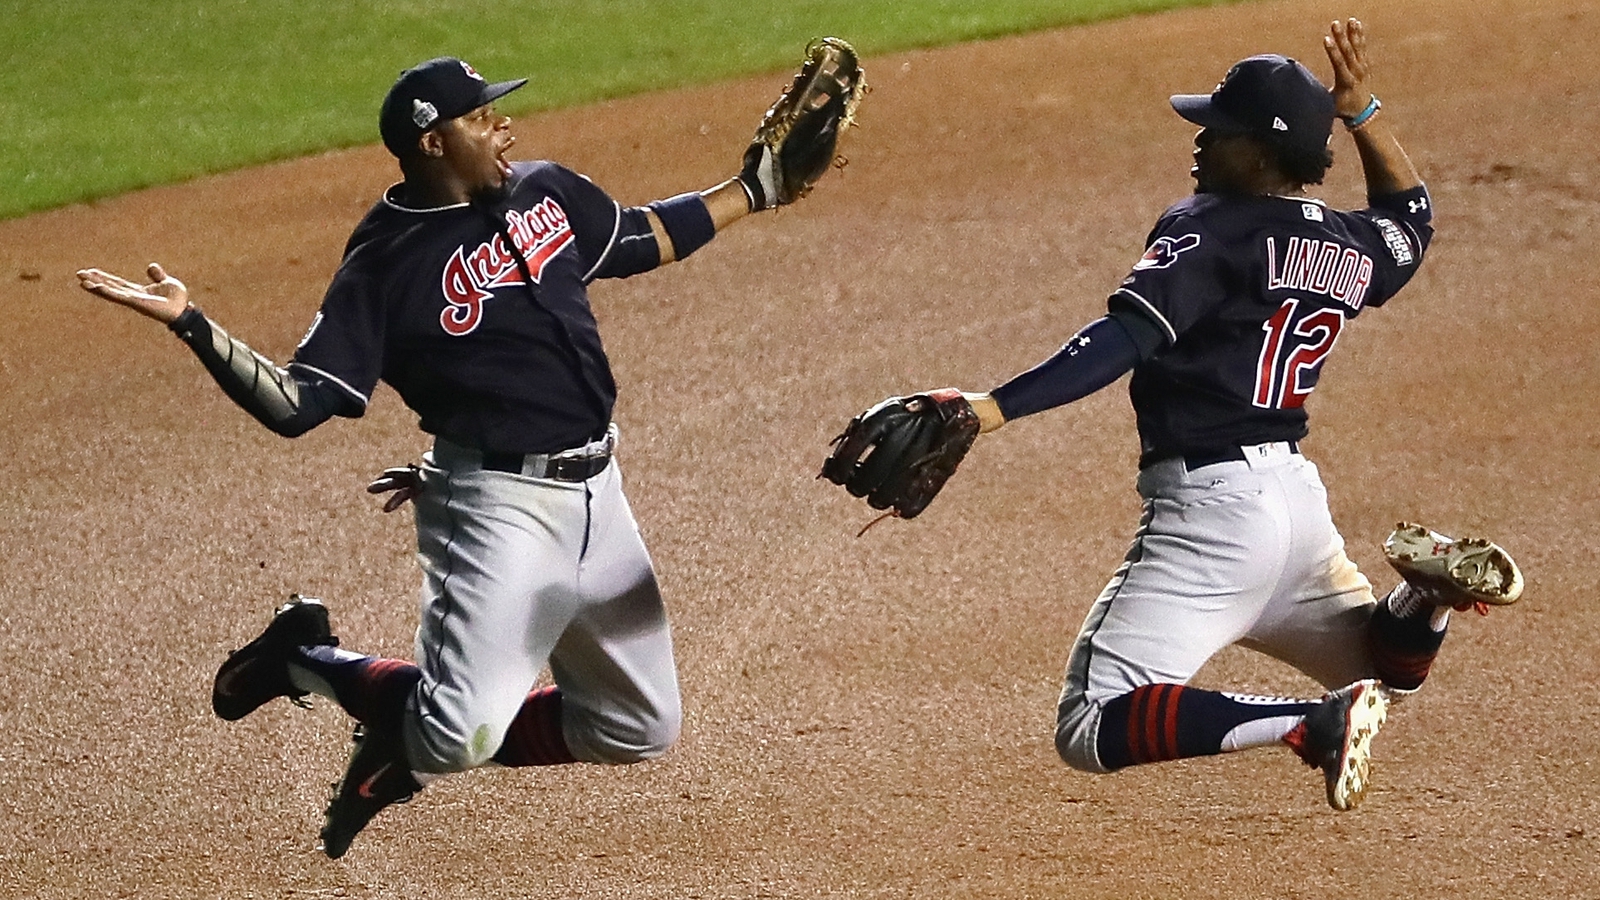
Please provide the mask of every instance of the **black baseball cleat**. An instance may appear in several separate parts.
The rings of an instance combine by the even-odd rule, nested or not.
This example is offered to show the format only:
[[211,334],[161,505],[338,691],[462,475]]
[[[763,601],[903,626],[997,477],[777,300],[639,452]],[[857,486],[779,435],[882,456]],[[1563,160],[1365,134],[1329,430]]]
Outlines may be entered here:
[[275,697],[287,697],[303,707],[306,693],[295,688],[289,677],[288,666],[290,655],[296,647],[317,645],[336,646],[339,642],[331,633],[327,608],[320,600],[292,595],[289,601],[277,610],[272,620],[258,637],[230,655],[220,667],[214,679],[212,701],[213,712],[220,718],[230,721],[241,719]]
[[1369,679],[1357,682],[1325,695],[1317,707],[1283,739],[1307,765],[1322,769],[1326,783],[1327,801],[1333,809],[1343,811],[1354,809],[1361,801],[1369,785],[1371,743],[1386,719],[1388,699],[1377,681]]
[[378,813],[388,806],[409,801],[421,789],[404,757],[403,742],[398,733],[390,731],[371,731],[366,726],[358,725],[353,736],[354,745],[345,771],[326,810],[324,827],[321,832],[322,849],[329,858],[338,859],[345,854],[353,840]]

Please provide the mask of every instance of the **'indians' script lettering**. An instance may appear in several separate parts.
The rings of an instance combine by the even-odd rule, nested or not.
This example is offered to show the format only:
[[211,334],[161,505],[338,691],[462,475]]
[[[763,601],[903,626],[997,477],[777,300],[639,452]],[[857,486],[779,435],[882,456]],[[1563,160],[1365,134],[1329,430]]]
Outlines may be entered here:
[[[470,252],[463,246],[456,249],[442,271],[441,288],[447,305],[440,315],[440,324],[449,335],[461,336],[471,333],[481,322],[484,302],[492,298],[495,288],[525,285],[514,254],[499,233]],[[567,215],[553,198],[547,198],[527,211],[509,210],[506,215],[507,232],[526,262],[529,276],[539,284],[546,263],[575,240]]]

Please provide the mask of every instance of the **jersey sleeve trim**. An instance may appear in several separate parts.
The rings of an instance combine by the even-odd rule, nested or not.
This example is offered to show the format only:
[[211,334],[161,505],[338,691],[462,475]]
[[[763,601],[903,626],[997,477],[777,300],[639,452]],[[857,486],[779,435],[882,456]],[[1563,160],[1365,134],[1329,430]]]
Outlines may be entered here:
[[1131,301],[1133,307],[1144,313],[1164,334],[1169,345],[1176,343],[1178,336],[1176,331],[1169,321],[1145,298],[1129,288],[1120,288],[1111,294],[1112,298],[1121,297]]
[[590,269],[582,277],[582,282],[587,285],[593,281],[610,256],[613,249],[617,243],[618,235],[622,226],[622,209],[620,204],[613,200],[613,211],[614,215],[612,231],[606,242],[605,249]]
[[369,403],[369,397],[354,388],[344,381],[324,370],[299,362],[291,362],[287,368],[300,370],[312,374],[317,378],[337,388],[354,400],[364,409]]

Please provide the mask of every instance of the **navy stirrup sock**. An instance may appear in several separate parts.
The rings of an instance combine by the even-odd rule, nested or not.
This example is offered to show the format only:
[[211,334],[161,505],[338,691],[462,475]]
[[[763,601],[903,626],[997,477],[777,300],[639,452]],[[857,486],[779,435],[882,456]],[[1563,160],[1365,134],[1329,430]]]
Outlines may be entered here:
[[1390,610],[1387,602],[1380,602],[1367,625],[1367,643],[1376,676],[1388,687],[1407,691],[1419,688],[1427,676],[1445,638],[1446,631],[1434,631],[1430,623],[1429,610],[1417,615],[1398,617]]
[[1240,726],[1259,719],[1304,716],[1316,706],[1316,702],[1258,697],[1248,698],[1173,684],[1144,685],[1107,703],[1103,710],[1097,737],[1097,753],[1102,765],[1113,770],[1133,765],[1222,753],[1224,737]]

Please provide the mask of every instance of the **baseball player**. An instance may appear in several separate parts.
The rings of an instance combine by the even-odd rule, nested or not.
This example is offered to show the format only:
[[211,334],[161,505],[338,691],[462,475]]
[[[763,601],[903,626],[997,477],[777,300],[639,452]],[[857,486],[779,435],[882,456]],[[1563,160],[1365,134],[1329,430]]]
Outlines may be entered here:
[[[490,83],[459,58],[438,58],[402,72],[382,104],[379,131],[403,174],[356,226],[314,321],[286,368],[261,357],[201,313],[180,281],[152,263],[146,285],[90,268],[78,273],[83,289],[167,324],[196,354],[228,396],[271,430],[296,436],[334,417],[361,417],[380,378],[392,386],[434,439],[431,450],[393,499],[414,499],[422,583],[414,662],[361,655],[338,646],[322,601],[296,597],[279,609],[263,632],[221,664],[214,684],[213,708],[222,719],[237,720],[276,697],[326,696],[360,721],[348,767],[327,810],[321,837],[326,855],[337,859],[378,811],[409,798],[434,777],[485,765],[626,764],[657,757],[673,744],[680,730],[680,699],[668,622],[651,562],[623,491],[612,412],[617,390],[586,291],[594,279],[629,277],[688,256],[747,213],[780,204],[773,154],[748,151],[740,174],[708,189],[624,208],[589,180],[553,162],[508,162],[515,139],[494,103],[527,79]],[[547,663],[555,685],[531,690]]]
[[[1192,171],[1197,192],[1166,210],[1148,237],[1147,250],[1109,300],[1107,315],[1084,327],[1048,360],[987,393],[968,395],[983,430],[1087,396],[1132,370],[1130,391],[1142,447],[1137,485],[1145,510],[1130,552],[1090,610],[1070,656],[1058,710],[1056,747],[1074,768],[1099,773],[1154,762],[1285,743],[1324,775],[1328,803],[1339,810],[1356,807],[1368,785],[1370,746],[1392,700],[1420,687],[1441,645],[1452,609],[1515,602],[1522,578],[1506,551],[1485,541],[1452,539],[1412,524],[1396,530],[1384,551],[1404,579],[1380,601],[1344,551],[1317,469],[1299,450],[1308,430],[1305,405],[1340,334],[1357,316],[1390,300],[1415,274],[1431,241],[1431,199],[1370,88],[1364,26],[1351,19],[1333,23],[1324,43],[1335,77],[1330,91],[1304,65],[1279,55],[1254,56],[1235,64],[1212,93],[1172,97],[1177,114],[1198,125]],[[1283,660],[1332,690],[1318,699],[1279,699],[1185,686],[1212,655],[1235,642]],[[1364,170],[1370,206],[1351,212],[1336,210],[1306,193],[1333,163],[1329,145],[1336,117],[1352,136]]]

